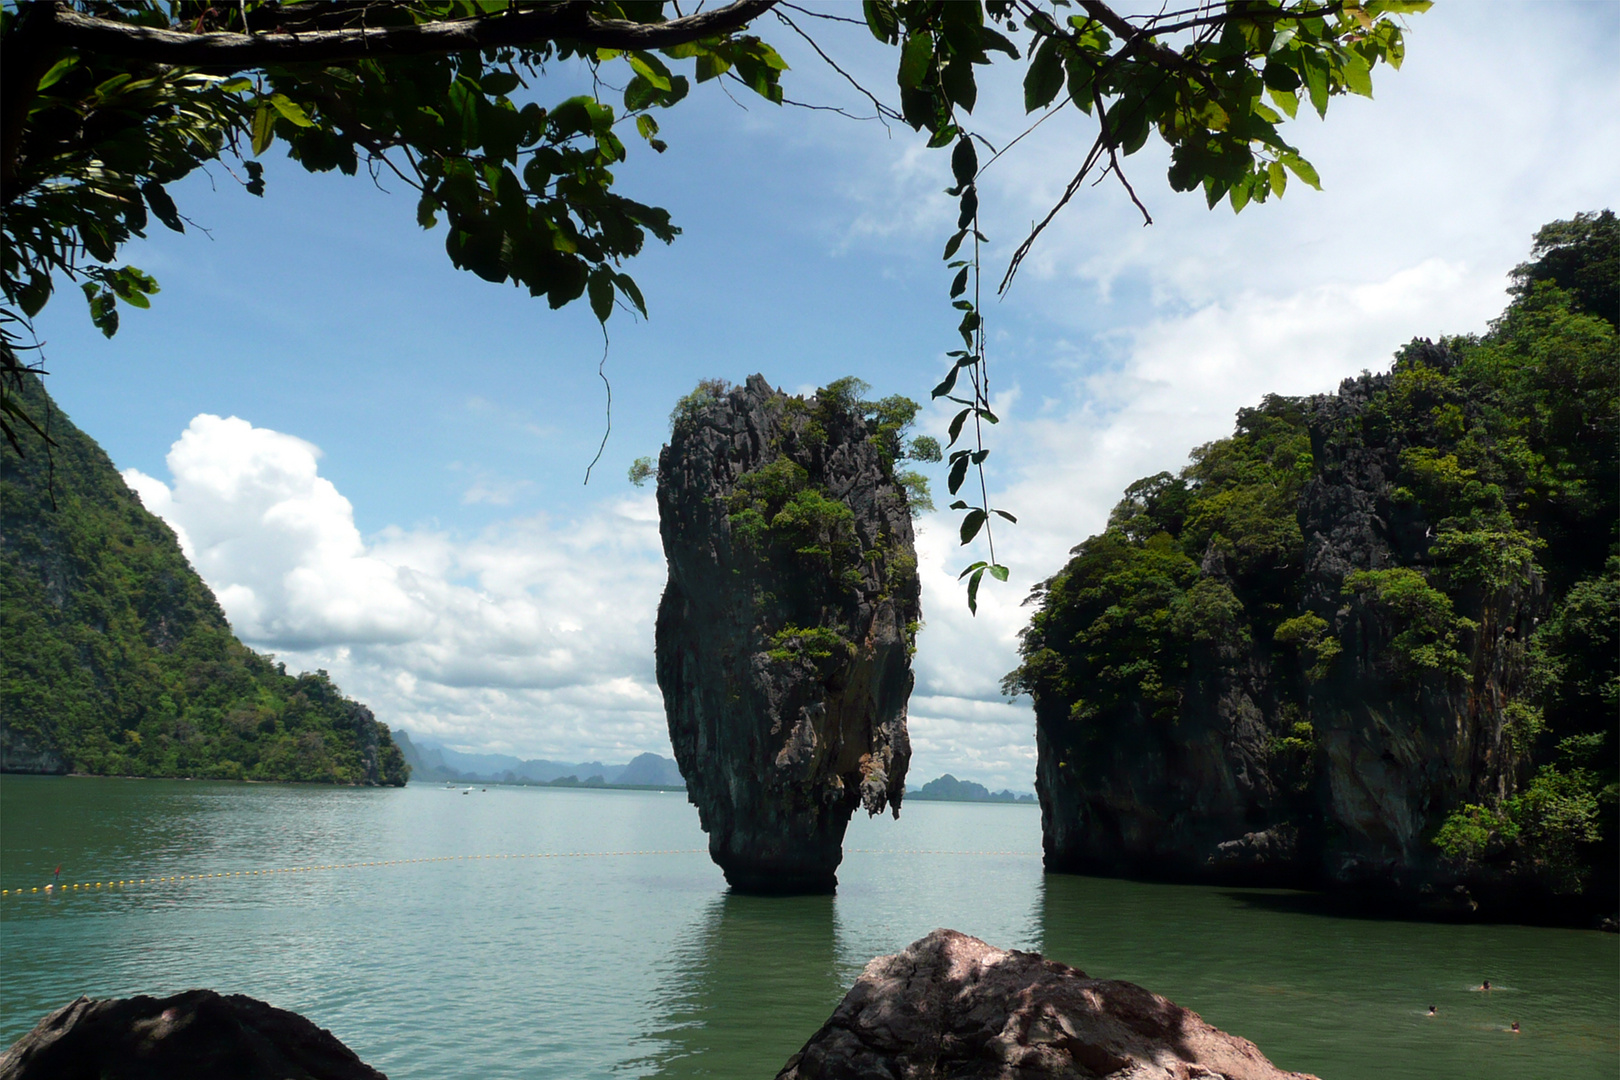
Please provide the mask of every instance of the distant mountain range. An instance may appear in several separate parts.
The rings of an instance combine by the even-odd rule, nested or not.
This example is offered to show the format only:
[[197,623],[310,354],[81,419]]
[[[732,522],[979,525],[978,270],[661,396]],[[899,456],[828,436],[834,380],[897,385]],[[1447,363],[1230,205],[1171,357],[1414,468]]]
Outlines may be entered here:
[[1034,796],[1026,793],[1020,794],[1007,790],[992,793],[984,786],[975,782],[960,780],[948,773],[914,790],[907,789],[905,797],[907,801],[936,801],[1034,803]]
[[625,764],[610,765],[599,762],[567,763],[541,759],[524,760],[512,755],[466,753],[452,749],[429,738],[396,731],[394,737],[412,771],[412,780],[571,786],[660,787],[684,788],[685,783],[674,760],[645,752]]

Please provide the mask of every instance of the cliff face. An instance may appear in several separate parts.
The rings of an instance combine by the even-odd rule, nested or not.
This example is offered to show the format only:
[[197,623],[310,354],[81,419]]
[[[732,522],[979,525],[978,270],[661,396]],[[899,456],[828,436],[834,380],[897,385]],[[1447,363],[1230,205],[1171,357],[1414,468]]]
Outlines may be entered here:
[[0,443],[0,771],[389,784],[403,784],[409,771],[389,732],[365,706],[345,698],[323,672],[295,676],[236,641],[213,594],[188,563],[171,529],[142,506],[100,447],[54,408],[37,380],[26,375],[19,395],[36,418],[50,416],[51,454],[37,438],[25,435],[25,457]]
[[1614,374],[1620,363],[1613,324],[1583,310],[1571,292],[1529,284],[1485,340],[1408,346],[1390,374],[1346,380],[1336,394],[1303,399],[1272,398],[1240,413],[1234,436],[1196,449],[1188,469],[1132,484],[1104,532],[1085,541],[1064,570],[1036,590],[1041,606],[1023,637],[1023,663],[1007,683],[1035,700],[1046,863],[1050,869],[1375,891],[1409,908],[1584,920],[1616,904],[1615,815],[1620,573],[1616,542],[1619,414]]
[[828,393],[808,401],[775,391],[758,374],[737,389],[703,388],[683,402],[657,471],[661,532],[670,572],[656,626],[657,672],[676,758],[716,860],[734,889],[755,892],[825,892],[834,889],[845,828],[857,805],[874,815],[889,807],[898,815],[909,756],[905,709],[913,681],[909,660],[921,608],[908,500],[878,439],[853,404]]

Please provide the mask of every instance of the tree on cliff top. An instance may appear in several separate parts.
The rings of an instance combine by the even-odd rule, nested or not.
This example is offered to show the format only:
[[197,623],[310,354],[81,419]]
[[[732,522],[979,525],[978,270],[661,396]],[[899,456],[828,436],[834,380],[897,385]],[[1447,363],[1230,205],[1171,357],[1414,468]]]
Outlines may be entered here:
[[[19,432],[34,425],[16,395],[35,317],[61,280],[81,286],[94,324],[109,336],[117,330],[120,303],[146,308],[159,285],[147,272],[118,262],[118,249],[155,219],[176,231],[187,222],[167,187],[207,162],[223,161],[251,194],[264,194],[261,157],[278,138],[306,170],[389,173],[417,191],[416,222],[427,230],[444,220],[451,263],[493,282],[510,282],[558,308],[583,296],[603,323],[621,303],[645,314],[643,294],[622,267],[653,236],[669,244],[679,232],[666,211],[617,193],[613,167],[625,160],[630,127],[656,152],[664,149],[655,112],[679,104],[695,81],[728,80],[782,105],[784,60],[750,29],[765,17],[804,39],[842,75],[845,70],[804,31],[812,20],[859,21],[774,0],[741,0],[694,14],[658,0],[408,0],[401,2],[134,0],[34,0],[1,8],[0,263],[0,430],[20,453]],[[1338,93],[1371,94],[1371,68],[1403,58],[1401,14],[1427,9],[1428,0],[1249,0],[1129,16],[1098,0],[865,1],[864,25],[895,54],[898,108],[856,85],[881,115],[901,120],[950,151],[961,220],[945,248],[965,346],[935,393],[961,402],[950,437],[973,444],[952,456],[951,494],[985,458],[981,425],[996,422],[988,407],[979,301],[976,175],[1001,152],[966,126],[979,94],[974,70],[996,55],[1024,65],[1024,105],[1036,122],[1071,104],[1097,119],[1097,136],[1057,205],[1014,254],[1000,286],[1005,288],[1031,243],[1090,175],[1124,177],[1121,163],[1155,132],[1171,146],[1170,186],[1242,207],[1283,193],[1290,175],[1316,187],[1316,172],[1279,133],[1304,96],[1319,114]],[[594,90],[547,107],[533,99],[550,62],[585,64]],[[963,544],[986,532],[992,511],[981,490],[981,505],[964,510]],[[951,392],[964,372],[973,393]]]

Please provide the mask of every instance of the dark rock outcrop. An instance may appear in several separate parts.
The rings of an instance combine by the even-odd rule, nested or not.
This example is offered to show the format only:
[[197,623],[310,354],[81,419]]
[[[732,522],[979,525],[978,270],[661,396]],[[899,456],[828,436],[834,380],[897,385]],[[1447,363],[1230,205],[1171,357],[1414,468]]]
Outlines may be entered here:
[[919,616],[919,590],[907,493],[894,476],[893,459],[857,408],[829,393],[807,401],[775,391],[757,374],[739,388],[703,387],[678,408],[670,445],[660,455],[657,494],[670,578],[659,608],[656,631],[657,669],[675,755],[717,861],[733,888],[751,892],[824,892],[834,890],[844,831],[855,808],[899,813],[909,755],[905,708],[913,682],[909,661]]
[[47,1016],[0,1057],[0,1080],[168,1080],[181,1077],[229,1077],[233,1080],[387,1080],[334,1036],[302,1016],[243,995],[227,995],[199,988],[165,998],[144,997],[96,1000],[82,997]]
[[859,1078],[993,1080],[1094,1077],[1127,1080],[1308,1080],[1305,1075],[1277,1069],[1252,1043],[1214,1028],[1194,1013],[1129,982],[1091,979],[1084,972],[1030,953],[1001,950],[957,932],[941,928],[901,952],[872,960],[827,1022],[779,1072],[777,1080],[855,1080]]

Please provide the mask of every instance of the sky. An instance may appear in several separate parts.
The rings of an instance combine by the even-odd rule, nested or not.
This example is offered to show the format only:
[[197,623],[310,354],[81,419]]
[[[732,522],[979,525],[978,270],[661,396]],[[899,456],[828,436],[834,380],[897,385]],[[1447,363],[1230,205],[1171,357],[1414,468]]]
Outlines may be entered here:
[[[265,199],[251,198],[218,166],[173,189],[193,227],[129,245],[122,258],[158,276],[163,292],[109,341],[91,329],[74,289],[63,288],[38,321],[57,403],[106,450],[148,507],[169,522],[243,640],[299,669],[323,668],[386,723],[467,750],[586,762],[671,752],[653,666],[653,620],[665,577],[653,494],[626,482],[628,465],[665,443],[671,406],[702,377],[740,381],[753,372],[794,393],[849,375],[925,402],[957,341],[941,247],[956,224],[947,157],[908,129],[726,95],[710,83],[661,118],[667,153],[632,144],[618,189],[669,209],[684,233],[668,248],[655,242],[628,267],[648,299],[649,319],[611,318],[608,342],[583,304],[562,311],[451,268],[438,233],[416,228],[412,194],[387,180],[309,175],[270,152]],[[1029,700],[1002,697],[1030,587],[1058,570],[1135,478],[1184,466],[1190,448],[1230,433],[1235,411],[1267,395],[1329,392],[1346,376],[1385,369],[1410,339],[1483,331],[1504,306],[1507,277],[1541,224],[1620,201],[1620,3],[1446,3],[1410,20],[1405,67],[1375,69],[1375,99],[1336,98],[1324,122],[1304,114],[1284,129],[1323,179],[1239,214],[1169,190],[1156,140],[1126,165],[1154,221],[1149,227],[1113,183],[1083,190],[1041,239],[1008,295],[986,305],[989,364],[999,425],[990,436],[992,501],[1020,517],[996,536],[1010,583],[986,586],[972,618],[955,575],[983,551],[958,547],[949,511],[918,521],[924,612],[910,712],[913,786],[946,772],[996,788],[1031,789],[1036,748]],[[1052,204],[1092,141],[1083,117],[1061,114],[997,162],[980,181],[987,279]],[[860,111],[860,101],[785,26],[757,26],[789,61],[788,97]],[[999,147],[1024,127],[1017,72],[1004,65],[985,74],[973,126]],[[818,21],[815,36],[879,94],[893,86],[893,58],[862,31]],[[560,68],[538,92],[548,102],[572,93],[580,73]],[[587,485],[583,480],[608,420],[600,366],[612,388],[611,434]],[[918,431],[942,436],[948,414],[929,404]],[[858,15],[855,4],[820,4],[818,10]]]

